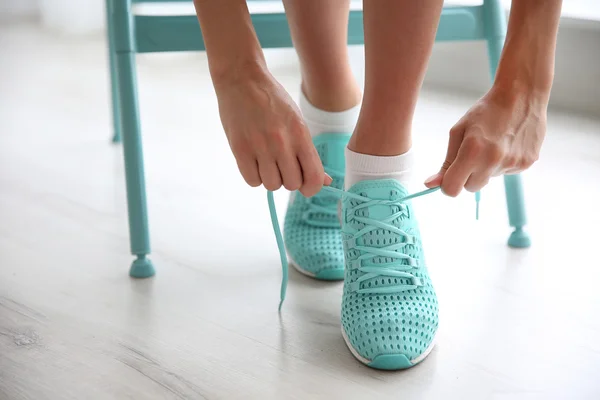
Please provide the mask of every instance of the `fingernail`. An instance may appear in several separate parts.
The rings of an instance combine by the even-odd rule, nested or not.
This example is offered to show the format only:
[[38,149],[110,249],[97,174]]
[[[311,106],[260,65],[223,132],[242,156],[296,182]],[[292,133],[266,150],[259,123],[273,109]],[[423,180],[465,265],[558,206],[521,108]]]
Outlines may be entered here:
[[326,185],[330,185],[333,181],[333,179],[326,173],[325,172],[325,177],[324,184]]
[[439,174],[440,173],[437,173],[433,175],[426,179],[424,183],[426,185],[432,182],[436,179],[438,178]]

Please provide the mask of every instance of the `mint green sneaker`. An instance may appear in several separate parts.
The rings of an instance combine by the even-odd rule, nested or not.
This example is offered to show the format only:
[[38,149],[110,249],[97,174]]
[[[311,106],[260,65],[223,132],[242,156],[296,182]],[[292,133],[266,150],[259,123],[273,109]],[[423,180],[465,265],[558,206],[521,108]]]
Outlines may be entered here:
[[436,295],[426,268],[418,225],[409,199],[433,191],[430,190],[409,196],[405,188],[394,179],[361,181],[351,187],[343,197],[342,210],[342,233],[346,265],[342,306],[342,334],[347,345],[354,356],[363,363],[376,369],[395,370],[412,367],[424,359],[432,350],[438,325],[438,305]]
[[[340,280],[344,278],[344,256],[341,235],[341,229],[338,214],[338,205],[339,195],[323,189],[316,195],[310,198],[305,197],[298,191],[292,193],[285,218],[284,227],[284,239],[290,262],[299,272],[317,279],[326,280]],[[342,189],[344,185],[345,160],[344,151],[350,138],[351,134],[325,133],[315,137],[313,141],[326,171],[333,179],[332,187]]]

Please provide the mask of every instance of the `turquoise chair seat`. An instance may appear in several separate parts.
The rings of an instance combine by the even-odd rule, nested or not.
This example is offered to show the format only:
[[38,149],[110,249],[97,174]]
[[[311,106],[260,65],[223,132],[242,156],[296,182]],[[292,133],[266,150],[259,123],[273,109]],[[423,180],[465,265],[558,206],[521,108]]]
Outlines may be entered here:
[[[143,159],[137,92],[135,54],[140,53],[150,53],[172,51],[200,51],[205,50],[201,32],[191,2],[179,2],[171,0],[106,0],[113,120],[113,143],[123,142],[126,180],[130,242],[130,249],[135,258],[130,269],[130,275],[139,279],[154,275],[155,271],[149,257],[150,247]],[[485,41],[487,45],[491,76],[494,77],[506,35],[506,23],[505,12],[499,0],[484,0],[483,4],[462,6],[444,6],[435,41]],[[252,15],[252,20],[260,42],[263,48],[284,48],[293,46],[286,18],[282,8],[272,11],[265,2],[258,2],[250,8],[256,10]],[[504,179],[509,221],[513,230],[508,241],[509,246],[519,248],[530,247],[530,238],[524,230],[526,219],[522,181],[520,175],[505,175]],[[361,10],[353,6],[349,18],[348,44],[364,44],[364,39]],[[134,7],[144,7],[137,3],[181,3],[166,15],[159,13],[138,13]]]

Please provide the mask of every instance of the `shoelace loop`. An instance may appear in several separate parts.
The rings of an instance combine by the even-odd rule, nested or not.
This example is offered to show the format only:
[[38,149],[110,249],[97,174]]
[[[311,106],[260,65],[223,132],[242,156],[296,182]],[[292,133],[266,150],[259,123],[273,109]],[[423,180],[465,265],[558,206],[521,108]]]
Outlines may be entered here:
[[[327,228],[339,228],[339,222],[337,219],[337,199],[341,198],[338,192],[343,192],[342,190],[330,187],[330,189],[335,189],[336,192],[321,191],[314,196],[306,199],[308,207],[303,216],[303,220],[306,224],[318,227]],[[327,167],[325,167],[325,172],[334,180],[344,178],[344,174],[340,172]],[[332,195],[335,197],[335,201],[328,201],[327,197]],[[322,215],[326,217],[325,219],[318,219],[313,217],[317,215]]]
[[[407,246],[415,244],[415,237],[392,224],[398,219],[407,214],[408,209],[405,203],[409,198],[405,198],[390,200],[377,200],[369,199],[349,208],[347,214],[352,216],[353,221],[361,223],[365,226],[353,234],[350,238],[345,240],[347,250],[355,249],[362,253],[357,260],[349,261],[349,269],[355,269],[363,273],[360,277],[349,285],[349,290],[359,293],[376,293],[381,294],[396,293],[414,289],[422,285],[420,279],[409,271],[419,268],[418,260],[401,251]],[[403,240],[383,247],[377,247],[357,244],[360,239],[371,232],[380,229],[397,234]],[[357,215],[357,211],[363,208],[369,208],[377,205],[392,206],[397,206],[398,210],[382,220],[377,220]],[[377,286],[377,278],[388,278],[388,286]],[[374,261],[379,257],[394,260],[378,264]],[[413,195],[425,195],[438,189],[434,189]],[[402,280],[408,280],[410,284],[398,284],[398,278]],[[363,263],[371,261],[370,265],[363,266]],[[394,285],[392,285],[392,279],[394,279]]]
[[[358,284],[351,288],[366,294],[373,290],[383,290],[388,292],[411,289],[421,285],[420,279],[407,272],[411,268],[418,267],[414,261],[409,261],[409,265],[405,265],[401,260],[413,258],[391,250],[396,246],[407,245],[403,242],[394,245],[390,248],[382,248],[364,247],[369,253],[363,258],[374,257],[378,255],[391,256],[399,261],[390,263],[385,266],[357,266],[364,274],[353,284]],[[282,277],[279,308],[280,311],[286,295],[288,279],[288,263],[286,251],[278,220],[274,199],[273,192],[268,191],[267,196],[272,225],[275,234],[280,256],[282,268]],[[374,289],[359,287],[361,282],[379,276],[384,276],[392,278],[406,278],[411,280],[412,285],[404,285],[390,286],[389,289],[383,288]],[[324,186],[322,192],[328,191],[341,198],[345,196],[361,201],[361,207],[367,207],[362,204],[390,204],[390,200],[376,200],[332,187]],[[363,219],[374,225],[368,225],[358,233],[365,231],[361,236],[370,229],[384,228],[402,234],[406,237],[411,236],[393,225],[363,217],[354,217]],[[415,193],[393,201],[393,204],[403,203],[411,199],[426,195],[437,191],[441,187],[436,187]],[[320,211],[336,214],[335,209],[328,207]]]

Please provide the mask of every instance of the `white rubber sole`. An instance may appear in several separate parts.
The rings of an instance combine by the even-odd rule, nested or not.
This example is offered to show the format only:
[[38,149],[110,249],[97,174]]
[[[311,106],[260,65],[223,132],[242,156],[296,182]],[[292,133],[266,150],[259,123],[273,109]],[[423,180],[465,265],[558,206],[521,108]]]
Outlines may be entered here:
[[291,257],[288,253],[288,264],[290,265],[296,270],[302,274],[309,277],[315,278],[315,274],[301,268],[298,265]]
[[[368,366],[372,366],[373,360],[370,360],[363,357],[354,349],[349,340],[346,334],[344,327],[341,327],[342,336],[348,348],[354,357],[359,361],[364,364]],[[409,361],[411,366],[415,366],[426,358],[430,354],[433,349],[435,345],[435,336],[431,343],[428,347],[422,354],[415,358]]]
[[306,276],[313,278],[317,280],[326,281],[342,281],[344,278],[344,268],[336,269],[327,269],[315,274],[315,273],[302,269],[288,254],[288,264],[291,264],[295,270]]

